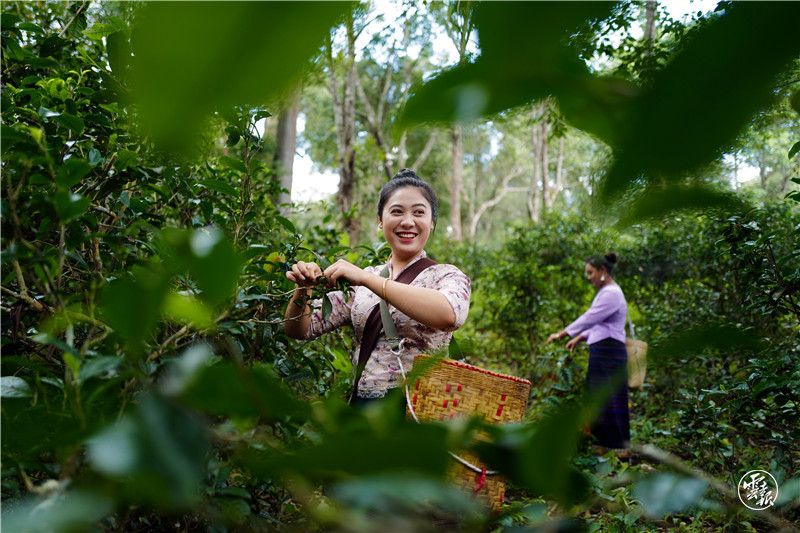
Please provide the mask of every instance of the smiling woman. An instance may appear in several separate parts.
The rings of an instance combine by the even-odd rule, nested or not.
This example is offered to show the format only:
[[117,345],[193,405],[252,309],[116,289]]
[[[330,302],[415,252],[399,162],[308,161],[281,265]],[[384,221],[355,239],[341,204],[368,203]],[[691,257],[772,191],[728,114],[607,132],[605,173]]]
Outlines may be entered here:
[[[403,169],[381,189],[377,210],[378,222],[392,251],[386,265],[362,269],[344,260],[336,262],[324,271],[315,263],[297,262],[287,274],[287,278],[296,283],[297,287],[286,311],[285,331],[289,337],[310,339],[348,324],[353,325],[355,337],[354,361],[363,371],[354,390],[353,401],[358,404],[384,396],[391,389],[402,384],[402,373],[410,371],[415,355],[432,351],[448,345],[454,331],[464,324],[468,313],[471,290],[469,278],[453,265],[439,264],[427,258],[424,248],[434,228],[438,211],[438,201],[432,188],[409,169]],[[373,329],[380,329],[380,320],[368,318],[375,313],[381,299],[385,300],[401,341],[399,355],[392,348],[384,332],[379,333],[373,349],[365,340]],[[320,301],[308,302],[311,287],[317,284],[321,275],[329,285],[346,278],[354,288],[350,291],[329,293],[333,309],[329,317],[323,318]]]

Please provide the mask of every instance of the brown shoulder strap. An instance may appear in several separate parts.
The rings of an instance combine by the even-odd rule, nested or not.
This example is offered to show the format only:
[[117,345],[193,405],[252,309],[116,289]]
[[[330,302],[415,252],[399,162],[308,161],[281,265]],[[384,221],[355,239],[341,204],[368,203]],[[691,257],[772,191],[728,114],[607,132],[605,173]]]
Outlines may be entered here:
[[[352,392],[349,400],[351,404],[357,394],[359,382],[364,369],[377,343],[377,341],[383,328],[380,312],[380,305],[376,304],[370,312],[366,322],[358,356],[358,362]],[[410,284],[422,271],[438,263],[426,257],[425,256],[404,270],[394,281],[406,284]]]

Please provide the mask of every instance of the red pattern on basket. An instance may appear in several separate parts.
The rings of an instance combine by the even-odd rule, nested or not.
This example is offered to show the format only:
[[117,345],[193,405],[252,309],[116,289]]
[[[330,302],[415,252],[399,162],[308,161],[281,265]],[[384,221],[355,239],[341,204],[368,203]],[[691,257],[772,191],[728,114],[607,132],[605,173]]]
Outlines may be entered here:
[[[500,373],[490,371],[461,362],[448,360],[442,360],[440,363],[455,366],[475,371],[489,375],[506,379],[529,385],[532,384],[528,380]],[[459,384],[458,390],[461,391],[461,384]]]
[[496,416],[499,417],[501,416],[503,409],[504,406],[503,405],[499,405]]
[[475,486],[473,495],[475,495],[482,489],[483,489],[486,483],[486,468],[484,467],[481,472],[478,476],[476,482],[476,486]]

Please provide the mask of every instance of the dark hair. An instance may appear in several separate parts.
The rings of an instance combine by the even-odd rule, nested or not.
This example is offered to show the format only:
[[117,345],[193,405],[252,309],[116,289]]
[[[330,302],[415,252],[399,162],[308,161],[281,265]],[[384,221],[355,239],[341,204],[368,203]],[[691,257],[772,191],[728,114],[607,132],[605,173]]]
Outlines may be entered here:
[[603,255],[597,254],[591,256],[586,262],[596,269],[600,269],[601,267],[605,267],[607,273],[611,275],[615,264],[616,264],[620,257],[614,252],[609,252]]
[[428,183],[418,177],[416,173],[412,170],[405,168],[399,171],[391,180],[384,184],[380,192],[377,210],[378,217],[381,218],[386,203],[391,195],[398,189],[411,186],[421,189],[423,195],[429,203],[432,210],[432,215],[433,225],[435,228],[438,212],[438,201],[435,193]]

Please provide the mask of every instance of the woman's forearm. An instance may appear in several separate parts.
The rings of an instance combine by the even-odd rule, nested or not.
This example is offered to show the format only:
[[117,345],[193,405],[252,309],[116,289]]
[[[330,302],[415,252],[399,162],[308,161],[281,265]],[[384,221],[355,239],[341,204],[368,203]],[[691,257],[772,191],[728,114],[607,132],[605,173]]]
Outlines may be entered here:
[[311,290],[307,288],[297,287],[294,292],[290,301],[287,306],[285,314],[284,329],[287,336],[296,339],[300,339],[304,338],[310,326],[311,320],[310,316],[311,312],[309,302],[311,295]]
[[414,320],[435,329],[445,329],[453,326],[456,320],[456,314],[447,298],[440,292],[434,289],[413,286],[401,283],[376,275],[368,275],[363,281],[363,285],[380,297],[384,298],[384,288],[386,301]]

